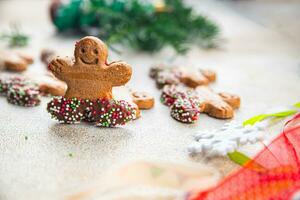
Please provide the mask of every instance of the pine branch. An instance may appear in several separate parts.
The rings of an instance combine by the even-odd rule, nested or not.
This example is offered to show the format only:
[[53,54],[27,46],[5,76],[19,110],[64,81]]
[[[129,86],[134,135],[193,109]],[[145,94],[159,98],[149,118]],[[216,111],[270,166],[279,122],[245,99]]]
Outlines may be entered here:
[[109,1],[103,0],[89,0],[85,1],[75,0],[71,0],[69,4],[60,6],[57,11],[54,19],[54,23],[60,32],[68,30],[79,31],[89,33],[91,29],[97,29],[98,36],[111,44],[115,44],[119,43],[137,50],[141,50],[151,52],[156,52],[167,46],[172,47],[176,52],[181,54],[187,52],[191,44],[197,44],[202,47],[215,47],[215,40],[219,34],[219,29],[217,25],[207,18],[201,15],[196,15],[191,7],[186,6],[181,0],[165,0],[166,7],[156,10],[155,5],[143,3],[139,0],[129,0],[125,1],[119,0],[113,0]]

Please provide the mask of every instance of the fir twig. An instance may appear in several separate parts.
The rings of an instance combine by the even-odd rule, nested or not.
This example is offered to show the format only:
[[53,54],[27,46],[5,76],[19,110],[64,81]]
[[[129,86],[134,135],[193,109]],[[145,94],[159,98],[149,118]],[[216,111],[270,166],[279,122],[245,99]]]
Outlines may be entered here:
[[3,40],[7,41],[10,47],[23,47],[28,45],[29,40],[29,36],[21,32],[19,26],[16,24],[12,24],[10,27],[10,31],[5,33],[5,32],[0,35],[0,39]]
[[156,52],[167,46],[172,47],[177,53],[182,54],[188,51],[192,44],[197,44],[201,47],[210,48],[217,46],[215,42],[219,34],[219,29],[216,24],[204,16],[195,14],[192,8],[185,5],[182,0],[165,0],[165,9],[161,4],[159,9],[154,5],[137,0],[113,0],[109,1],[105,0],[87,0],[85,1],[71,0],[69,4],[65,4],[59,7],[54,18],[54,23],[59,31],[73,30],[74,31],[81,31],[89,33],[89,31],[96,28],[98,32],[97,36],[109,43],[110,45],[117,44],[122,44],[137,50],[141,50],[151,52]]

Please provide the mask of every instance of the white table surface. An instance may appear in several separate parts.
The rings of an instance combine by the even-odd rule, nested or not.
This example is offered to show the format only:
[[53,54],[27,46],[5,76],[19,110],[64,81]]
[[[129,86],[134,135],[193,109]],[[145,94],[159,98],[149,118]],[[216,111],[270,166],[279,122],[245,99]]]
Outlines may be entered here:
[[[216,71],[218,76],[217,82],[211,85],[217,91],[226,91],[240,95],[242,102],[241,108],[236,112],[235,119],[241,121],[270,108],[285,105],[290,105],[300,100],[300,49],[299,36],[300,28],[293,17],[299,16],[296,11],[300,6],[299,1],[291,1],[286,5],[290,10],[283,14],[286,20],[292,22],[278,26],[271,16],[283,2],[277,1],[248,2],[202,1],[198,3],[194,2],[195,7],[208,15],[221,26],[223,42],[220,49],[205,51],[195,48],[185,56],[179,56],[173,60],[173,53],[168,49],[153,55],[126,50],[121,56],[110,51],[110,60],[123,59],[133,66],[133,77],[128,85],[133,89],[146,91],[154,95],[157,105],[151,110],[142,112],[142,118],[120,128],[107,129],[90,126],[84,124],[74,125],[61,125],[51,119],[45,108],[49,98],[43,98],[41,106],[33,108],[24,108],[11,105],[1,96],[0,101],[0,200],[45,199],[63,199],[65,193],[77,190],[83,186],[97,180],[105,171],[131,160],[142,159],[148,159],[170,161],[182,163],[202,163],[218,167],[223,174],[227,174],[237,166],[225,159],[219,158],[207,160],[200,157],[192,158],[186,153],[186,147],[192,140],[192,135],[199,130],[221,127],[226,121],[214,119],[202,114],[199,121],[193,125],[189,125],[178,123],[169,116],[169,109],[159,102],[160,93],[156,88],[154,83],[148,76],[149,67],[153,64],[163,62],[171,62],[175,64],[183,64],[188,66],[209,68]],[[47,1],[28,0],[20,1],[16,0],[10,1],[0,1],[0,29],[6,29],[9,22],[16,21],[21,22],[23,29],[32,36],[31,46],[27,49],[36,56],[36,62],[30,67],[29,72],[38,73],[43,73],[44,67],[38,59],[39,50],[45,47],[56,48],[68,54],[72,54],[74,42],[77,38],[65,38],[55,35],[54,29],[49,22],[47,14]],[[243,149],[252,156],[259,148],[259,146]],[[260,4],[269,8],[268,13],[264,13],[260,8]],[[71,152],[73,157],[68,156]]]

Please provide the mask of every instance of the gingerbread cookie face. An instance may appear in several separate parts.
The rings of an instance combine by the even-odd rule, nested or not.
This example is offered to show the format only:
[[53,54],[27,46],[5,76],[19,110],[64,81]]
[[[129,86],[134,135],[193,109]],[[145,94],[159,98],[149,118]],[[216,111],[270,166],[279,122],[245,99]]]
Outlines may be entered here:
[[75,51],[75,60],[77,64],[81,65],[96,66],[101,65],[105,65],[105,63],[107,59],[107,51],[108,53],[107,47],[100,39],[93,37],[86,37],[82,39],[76,44]]
[[112,87],[124,85],[130,80],[132,73],[131,67],[126,62],[114,62],[107,65],[107,46],[98,38],[89,36],[84,38],[77,42],[74,53],[75,57],[75,64],[69,59],[62,59],[58,58],[53,60],[49,65],[50,69],[57,78],[67,83],[68,87],[65,96],[67,98],[77,98],[93,100],[100,99],[112,99]]
[[151,109],[154,105],[154,98],[149,94],[145,92],[133,92],[132,94],[133,102],[137,105],[139,109]]

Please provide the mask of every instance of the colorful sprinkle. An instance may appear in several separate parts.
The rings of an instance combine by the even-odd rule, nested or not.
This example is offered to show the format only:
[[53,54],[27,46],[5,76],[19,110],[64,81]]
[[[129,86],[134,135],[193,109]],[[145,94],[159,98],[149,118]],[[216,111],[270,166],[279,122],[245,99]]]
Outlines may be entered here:
[[158,88],[161,88],[166,85],[176,85],[180,83],[181,72],[166,71],[162,71],[158,73],[156,77],[156,83]]
[[40,104],[40,97],[37,85],[36,85],[29,81],[29,80],[18,77],[14,77],[6,80],[1,80],[0,78],[0,94],[7,97],[7,101],[12,104],[21,106],[30,107],[36,106]]
[[162,91],[161,98],[161,102],[165,105],[170,107],[174,104],[177,99],[189,99],[193,104],[194,102],[195,106],[201,107],[201,102],[199,98],[197,96],[196,92],[192,89],[188,87],[186,87],[182,85],[165,85]]
[[193,123],[198,120],[199,114],[200,116],[200,107],[192,101],[190,99],[184,98],[178,98],[175,102],[171,107],[171,116],[175,119],[181,122],[186,123]]
[[191,89],[181,85],[165,85],[162,91],[161,98],[160,98],[162,103],[167,106],[172,106],[178,98],[193,98],[196,96],[192,90]]
[[110,100],[102,99],[94,100],[90,100],[84,99],[80,100],[75,98],[69,99],[62,97],[55,97],[52,101],[48,103],[47,109],[54,119],[58,120],[61,123],[65,123],[69,124],[78,123],[81,121],[84,121],[93,123],[97,126],[104,127],[114,127],[119,125],[123,125],[128,122],[132,120],[136,117],[136,110],[128,103],[124,101]]
[[12,85],[8,90],[7,95],[7,101],[12,104],[27,107],[31,107],[36,106],[40,104],[40,95],[37,87]]

